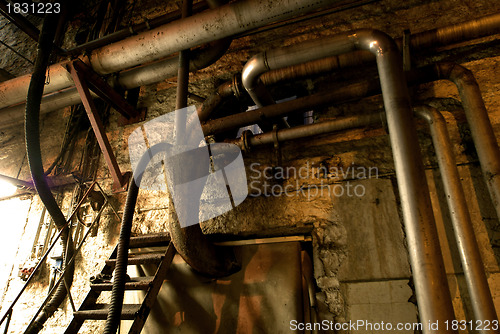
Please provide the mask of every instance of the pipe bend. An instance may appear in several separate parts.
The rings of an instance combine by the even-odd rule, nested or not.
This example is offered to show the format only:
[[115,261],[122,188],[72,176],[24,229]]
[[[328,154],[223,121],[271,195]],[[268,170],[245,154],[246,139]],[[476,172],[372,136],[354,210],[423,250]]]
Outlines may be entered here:
[[413,107],[414,111],[417,115],[418,116],[423,119],[429,124],[446,124],[444,117],[441,112],[440,112],[435,108],[431,106],[427,105],[417,105]]
[[253,90],[258,86],[259,80],[260,75],[270,70],[267,61],[266,52],[262,52],[251,57],[249,61],[245,65],[243,68],[241,78],[242,76],[242,83],[244,87],[248,90]]
[[264,84],[260,81],[260,75],[270,70],[267,54],[265,51],[252,57],[245,65],[242,71],[242,84],[252,99],[258,107],[274,104],[275,102]]
[[350,38],[358,49],[368,50],[377,56],[382,55],[389,52],[395,52],[399,53],[398,47],[393,38],[384,32],[379,30],[373,29],[358,29],[349,35],[349,40]]

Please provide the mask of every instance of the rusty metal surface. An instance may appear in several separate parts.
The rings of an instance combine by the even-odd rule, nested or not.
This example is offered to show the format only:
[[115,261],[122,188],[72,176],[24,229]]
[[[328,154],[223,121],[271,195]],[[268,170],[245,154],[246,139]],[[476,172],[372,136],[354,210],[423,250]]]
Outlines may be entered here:
[[[153,253],[151,254],[147,254],[129,255],[128,262],[129,265],[152,264],[157,263],[164,257],[164,253]],[[112,266],[113,266],[117,263],[115,259],[108,259],[110,260],[106,260],[106,264]]]
[[77,59],[72,64],[72,65],[80,75],[84,77],[90,89],[119,112],[121,114],[128,119],[135,118],[141,114],[133,107],[119,94],[104,80],[97,74],[93,71],[91,67],[82,62],[81,60]]
[[105,132],[104,126],[99,116],[85,78],[75,66],[75,62],[68,65],[68,71],[70,72],[84,106],[94,132],[114,182],[114,192],[118,189],[123,189],[127,184],[127,178],[121,172]]
[[[74,312],[74,316],[76,319],[93,320],[106,320],[108,312],[109,304],[95,304],[96,309],[86,310],[81,310]],[[137,312],[141,305],[139,304],[124,304],[122,310],[122,320],[133,320],[135,317],[136,312]]]
[[170,234],[167,232],[159,232],[161,233],[148,234],[132,237],[130,238],[130,242],[129,247],[132,248],[150,247],[159,246],[163,246],[167,245],[170,241]]

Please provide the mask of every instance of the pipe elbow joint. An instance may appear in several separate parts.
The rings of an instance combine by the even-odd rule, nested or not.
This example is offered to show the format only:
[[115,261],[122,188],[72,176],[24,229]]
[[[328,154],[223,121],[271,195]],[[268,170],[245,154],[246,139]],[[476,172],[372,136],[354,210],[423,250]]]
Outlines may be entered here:
[[370,51],[377,56],[390,52],[399,52],[396,44],[394,40],[387,34],[379,30],[373,29],[359,29],[349,36],[349,38],[354,39],[354,43],[357,48]]
[[413,110],[417,116],[423,119],[429,124],[441,123],[445,123],[445,121],[444,117],[441,112],[440,112],[435,108],[431,106],[427,105],[416,105],[418,106],[414,106]]
[[267,62],[266,51],[253,56],[248,62],[247,62],[243,68],[241,76],[243,85],[247,91],[251,91],[257,87],[259,82],[260,75],[270,70],[269,66],[268,66]]

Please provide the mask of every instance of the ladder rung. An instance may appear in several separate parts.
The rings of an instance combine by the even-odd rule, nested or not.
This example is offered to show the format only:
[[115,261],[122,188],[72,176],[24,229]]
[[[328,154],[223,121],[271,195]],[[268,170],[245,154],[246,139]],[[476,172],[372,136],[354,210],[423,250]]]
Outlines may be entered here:
[[132,248],[150,247],[161,246],[167,246],[170,241],[170,234],[167,232],[159,232],[161,233],[147,234],[141,235],[130,238],[130,243],[129,247]]
[[[148,290],[154,280],[154,276],[150,276],[148,277],[139,277],[133,278],[129,281],[125,283],[125,290]],[[91,289],[98,291],[111,291],[113,283],[111,282],[106,282],[100,283],[91,284]]]
[[[96,304],[94,309],[77,311],[73,314],[75,319],[92,320],[106,320],[108,313],[109,308],[109,304]],[[122,307],[122,314],[121,319],[126,320],[133,320],[137,311],[138,311],[142,304],[124,304]]]
[[[150,264],[156,264],[163,258],[164,254],[162,253],[153,253],[149,254],[139,254],[135,255],[133,254],[129,254],[128,261],[128,265]],[[116,263],[116,259],[109,259],[105,261],[107,265],[114,267]]]

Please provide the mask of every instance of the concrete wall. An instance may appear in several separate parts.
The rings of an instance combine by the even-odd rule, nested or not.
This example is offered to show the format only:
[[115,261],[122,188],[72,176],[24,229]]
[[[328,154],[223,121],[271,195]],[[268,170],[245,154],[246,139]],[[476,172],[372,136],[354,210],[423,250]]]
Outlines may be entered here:
[[[349,131],[281,145],[282,167],[298,170],[303,167],[309,172],[304,176],[290,177],[282,181],[271,180],[269,187],[292,189],[291,193],[266,197],[263,171],[268,167],[276,167],[277,157],[272,147],[253,150],[244,155],[248,179],[255,182],[249,189],[252,195],[233,211],[202,224],[203,231],[215,238],[232,237],[272,236],[307,232],[313,236],[313,257],[320,317],[335,321],[364,320],[373,322],[412,323],[418,321],[416,307],[409,301],[414,293],[408,284],[411,273],[408,261],[392,158],[387,135],[384,129],[373,127]],[[249,57],[263,50],[359,28],[377,28],[397,38],[408,28],[414,33],[498,12],[500,3],[485,0],[477,1],[407,1],[383,0],[357,8],[348,9],[312,20],[236,39],[226,54],[214,65],[190,75],[189,92],[206,97],[221,83],[240,71]],[[460,171],[481,252],[496,305],[500,311],[499,240],[498,219],[487,194],[456,89],[451,83],[441,81],[412,88],[413,101],[430,103],[444,113],[454,145]],[[500,137],[500,100],[498,96],[500,85],[500,62],[498,41],[493,37],[479,40],[479,47],[470,47],[466,44],[452,51],[445,48],[412,55],[414,63],[423,64],[437,60],[456,61],[472,71],[476,77],[496,133]],[[471,312],[452,234],[442,187],[427,126],[419,123],[419,135],[445,262],[457,318],[470,320]],[[111,210],[106,209],[96,235],[91,237],[78,256],[73,295],[78,305],[88,290],[90,276],[96,275],[116,242],[118,234],[118,222]],[[134,219],[134,233],[146,233],[166,230],[170,207],[166,194],[141,191]],[[29,172],[24,156],[23,128],[15,126],[0,131],[0,170],[2,174],[29,179]],[[38,197],[25,197],[22,208],[11,217],[25,226],[22,232],[15,256],[4,262],[5,267],[15,268],[28,257],[41,210]],[[141,88],[138,107],[147,107],[147,121],[174,110],[176,82],[175,78]],[[339,71],[326,77],[313,78],[285,88],[275,88],[273,92],[277,97],[287,97],[291,92],[328,89],[373,75],[373,69]],[[42,148],[45,166],[50,165],[58,153],[69,112],[64,110],[44,116],[42,123]],[[44,297],[49,278],[46,274],[40,276],[19,303],[11,323],[12,333],[20,332]],[[129,135],[139,124],[120,126],[117,112],[111,111],[107,132],[122,171],[130,170],[127,141]],[[316,122],[341,116],[382,110],[381,97],[371,97],[351,103],[318,110],[315,114]],[[60,333],[71,318],[71,308],[68,302],[47,323],[44,333]],[[1,314],[6,309],[21,284],[13,270],[1,301]],[[107,192],[111,194],[111,179],[101,158],[98,180]],[[122,210],[125,194],[114,194],[111,199],[116,208]],[[346,175],[314,174],[322,168],[342,170]],[[67,213],[72,186],[62,189]],[[81,332],[94,333],[101,325],[92,321]],[[85,134],[81,134],[77,142],[77,152],[84,146]],[[365,178],[357,172],[369,169],[378,171]],[[349,197],[348,190],[358,189],[358,193]],[[79,157],[78,153],[71,168],[76,168]],[[4,219],[5,227],[12,221]],[[347,176],[354,169],[356,174]]]

